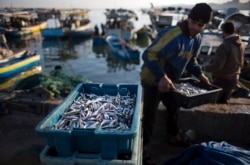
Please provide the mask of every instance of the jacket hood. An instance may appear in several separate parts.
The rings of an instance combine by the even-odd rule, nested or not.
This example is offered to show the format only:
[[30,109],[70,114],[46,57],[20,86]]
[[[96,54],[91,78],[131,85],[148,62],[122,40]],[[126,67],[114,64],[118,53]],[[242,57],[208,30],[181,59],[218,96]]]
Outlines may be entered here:
[[181,20],[183,21],[179,21],[177,24],[177,26],[179,26],[184,34],[189,37],[191,37],[189,33],[188,26],[188,21],[186,20]]
[[228,36],[224,39],[226,42],[229,42],[237,46],[241,45],[242,43],[242,42],[239,35],[235,34]]

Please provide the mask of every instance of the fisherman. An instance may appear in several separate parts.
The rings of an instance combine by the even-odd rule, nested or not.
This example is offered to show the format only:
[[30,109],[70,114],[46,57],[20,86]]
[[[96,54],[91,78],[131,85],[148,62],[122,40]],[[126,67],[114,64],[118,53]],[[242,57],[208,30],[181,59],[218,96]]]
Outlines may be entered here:
[[10,50],[7,43],[7,39],[6,39],[5,35],[0,33],[0,60],[5,58],[8,57],[12,56],[14,54],[12,50]]
[[106,33],[105,30],[105,26],[102,22],[101,25],[102,32],[101,34],[103,37]]
[[95,25],[94,28],[94,34],[95,36],[99,36],[99,29],[97,25]]
[[212,73],[213,84],[222,88],[223,89],[218,98],[217,103],[226,104],[231,95],[233,90],[236,86],[238,84],[239,76],[244,65],[244,46],[238,34],[236,34],[236,29],[234,23],[229,21],[230,22],[226,22],[221,26],[222,32],[222,36],[224,39],[223,43],[217,48],[212,61],[211,63],[202,67],[203,71]]
[[155,164],[147,150],[148,145],[152,136],[156,113],[158,106],[161,100],[167,111],[166,120],[168,136],[168,142],[173,145],[188,145],[181,135],[180,130],[177,124],[177,113],[179,106],[172,94],[172,90],[176,89],[174,83],[178,81],[182,76],[185,70],[189,71],[193,75],[197,77],[203,84],[210,84],[209,79],[202,72],[200,65],[197,63],[196,58],[201,42],[201,36],[200,32],[205,29],[205,28],[212,18],[213,12],[210,6],[205,3],[197,3],[191,10],[187,19],[179,22],[177,26],[167,27],[161,31],[151,45],[148,46],[142,55],[143,62],[141,74],[141,82],[143,89],[143,143],[143,163],[146,165],[151,165]]
[[8,43],[7,45],[7,40],[5,36],[5,34],[1,34],[0,32],[0,44],[2,48],[5,48],[9,50]]

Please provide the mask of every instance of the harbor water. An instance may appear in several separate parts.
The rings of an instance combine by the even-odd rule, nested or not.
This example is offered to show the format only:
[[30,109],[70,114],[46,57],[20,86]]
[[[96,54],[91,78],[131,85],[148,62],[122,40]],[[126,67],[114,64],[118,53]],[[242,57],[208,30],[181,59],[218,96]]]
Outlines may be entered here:
[[[100,83],[140,83],[140,73],[142,62],[141,57],[136,61],[121,59],[111,53],[107,45],[94,45],[91,38],[86,39],[52,40],[46,40],[42,38],[40,34],[39,34],[20,40],[8,40],[8,46],[14,51],[22,50],[24,49],[34,51],[41,55],[41,64],[43,72],[47,73],[53,70],[55,66],[60,65],[67,74],[74,76],[81,76],[93,82]],[[106,18],[104,13],[106,9],[91,9],[89,12],[89,17],[91,21],[93,29],[96,24],[101,32],[101,24],[106,22]],[[134,10],[138,17],[138,21],[134,20],[135,29],[138,30],[145,25],[151,25],[148,13],[143,13],[139,8]],[[220,43],[222,38],[215,36],[204,36],[203,40],[203,44],[213,46],[218,46]],[[132,42],[136,48],[138,48],[141,55],[151,40],[137,40]],[[174,17],[172,21],[176,23],[179,19],[185,18],[183,17]]]
[[[117,57],[110,52],[107,45],[94,45],[91,38],[87,39],[51,40],[44,40],[39,33],[29,38],[24,39],[20,40],[8,40],[9,47],[14,51],[25,49],[35,51],[41,55],[41,64],[43,72],[47,73],[53,70],[56,65],[61,65],[64,71],[70,75],[75,76],[81,76],[93,82],[102,83],[139,83],[139,74],[141,67],[141,58],[137,61],[133,61],[129,60],[125,61]],[[93,28],[96,24],[100,28],[101,23],[105,23],[106,19],[104,13],[105,9],[94,9],[90,11],[89,15]],[[147,14],[143,14],[139,9],[134,11],[138,14],[139,20],[134,22],[136,29],[140,28],[144,25],[149,25],[150,23],[149,17]],[[141,54],[149,43],[146,41],[134,41],[133,44],[140,50]]]

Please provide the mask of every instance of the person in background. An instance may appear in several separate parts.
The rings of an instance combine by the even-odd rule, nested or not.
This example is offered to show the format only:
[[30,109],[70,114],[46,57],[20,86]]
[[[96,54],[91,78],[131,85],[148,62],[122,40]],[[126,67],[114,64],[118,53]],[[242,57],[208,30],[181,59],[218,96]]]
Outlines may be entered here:
[[94,34],[95,36],[99,36],[99,29],[97,25],[95,25],[94,28]]
[[9,49],[7,42],[7,40],[5,36],[5,34],[0,33],[0,47],[4,48]]
[[106,33],[105,30],[105,26],[102,22],[101,25],[101,30],[102,30],[101,34],[103,37]]
[[212,73],[212,76],[213,84],[217,86],[222,88],[222,92],[220,94],[217,100],[217,103],[226,104],[231,95],[232,91],[236,86],[238,82],[240,72],[243,67],[244,63],[244,46],[238,34],[236,34],[236,30],[234,25],[233,22],[226,22],[221,25],[223,41],[221,44],[217,49],[213,57],[213,59],[211,63],[202,67],[203,72],[208,72]]
[[167,119],[167,130],[169,137],[168,142],[175,145],[180,145],[184,144],[177,123],[177,111],[179,107],[175,100],[171,91],[175,89],[174,83],[180,79],[185,70],[186,70],[195,76],[203,83],[210,84],[209,79],[202,73],[201,66],[198,64],[196,59],[198,50],[201,43],[201,36],[200,32],[205,28],[212,18],[213,12],[210,6],[205,3],[197,3],[191,10],[187,19],[178,22],[177,26],[168,27],[159,32],[155,40],[145,50],[142,55],[143,62],[142,69],[140,74],[141,78],[141,82],[143,89],[143,162],[145,165],[154,164],[154,160],[150,158],[150,154],[147,150],[147,146],[153,133],[153,127],[158,106],[161,100],[167,111],[166,121]]

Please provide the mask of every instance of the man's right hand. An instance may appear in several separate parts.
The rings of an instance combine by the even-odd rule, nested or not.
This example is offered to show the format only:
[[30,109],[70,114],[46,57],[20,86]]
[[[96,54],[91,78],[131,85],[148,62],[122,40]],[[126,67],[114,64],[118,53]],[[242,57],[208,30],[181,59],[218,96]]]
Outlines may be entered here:
[[172,81],[171,82],[171,78],[170,80],[167,75],[163,75],[165,76],[161,78],[158,84],[158,90],[161,92],[169,92],[171,90],[176,89]]

